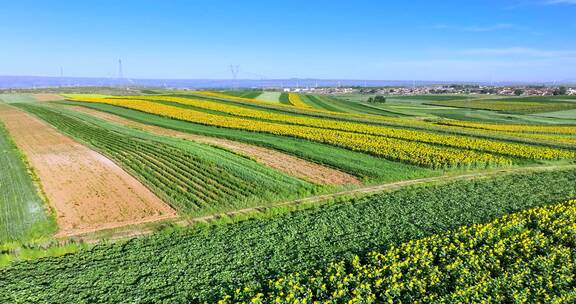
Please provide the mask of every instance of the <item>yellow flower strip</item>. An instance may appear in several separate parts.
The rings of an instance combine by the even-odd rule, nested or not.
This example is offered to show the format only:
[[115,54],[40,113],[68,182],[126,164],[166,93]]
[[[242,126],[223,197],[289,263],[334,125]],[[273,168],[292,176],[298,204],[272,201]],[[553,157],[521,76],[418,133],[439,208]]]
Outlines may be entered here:
[[[448,131],[463,132],[478,132],[479,135],[494,136],[502,136],[514,139],[514,137],[522,139],[533,139],[540,143],[545,144],[548,142],[570,144],[576,144],[576,138],[560,136],[517,132],[519,131],[511,132],[507,130],[502,130],[475,128],[477,130],[473,130],[463,125],[470,123],[465,121],[451,120],[445,120],[439,123],[430,122],[413,119],[380,116],[367,114],[359,114],[335,112],[313,108],[309,106],[306,109],[313,112],[324,114],[328,114],[341,117],[350,117],[370,120],[374,121],[387,123],[402,127],[412,127],[417,126],[444,132]],[[266,106],[271,106],[254,99],[230,96],[224,94],[204,91],[195,91],[194,93],[211,97],[224,98],[231,100],[257,103]],[[560,133],[561,135],[565,130],[561,129],[557,132],[555,126],[545,125],[529,125],[529,129],[540,129],[544,132],[551,133]],[[494,124],[494,126],[512,126],[515,128],[519,125],[500,125]],[[521,126],[523,131],[525,126]],[[576,126],[566,128],[575,128]],[[274,105],[277,106],[284,106],[282,105]]]
[[231,105],[213,101],[167,96],[134,96],[130,98],[146,100],[162,100],[200,107],[205,109],[217,111],[239,116],[314,127],[381,136],[419,142],[444,145],[459,148],[470,149],[492,153],[498,153],[511,156],[532,159],[551,159],[572,158],[576,157],[576,152],[554,148],[515,143],[510,143],[463,136],[443,134],[389,127],[310,117],[303,117],[246,108],[241,106]]
[[498,131],[517,132],[545,133],[550,133],[565,134],[576,135],[576,125],[572,126],[536,125],[529,125],[507,124],[495,124],[483,123],[460,121],[444,121],[440,123],[453,126],[459,126],[469,128],[492,130]]
[[[424,127],[432,127],[439,124],[442,125],[458,126],[463,127],[453,130],[465,130],[468,128],[473,128],[483,130],[510,132],[553,133],[564,134],[576,134],[576,125],[572,126],[531,125],[505,124],[489,124],[455,120],[444,120],[439,123],[435,123],[422,121],[411,118],[387,117],[383,116],[364,114],[342,113],[312,108],[308,108],[307,111],[344,117],[352,117],[378,121],[397,124],[401,126],[412,126],[416,125]],[[230,96],[220,93],[205,91],[193,91],[192,94],[202,95],[206,96],[261,104],[269,107],[270,105],[254,99]],[[276,107],[289,107],[282,105],[273,105]],[[508,133],[503,135],[513,135]]]
[[[325,114],[338,117],[345,117],[357,118],[382,122],[402,124],[411,124],[415,121],[412,119],[393,117],[366,114],[346,113],[336,112],[314,108],[310,106],[306,108],[306,112]],[[192,91],[187,94],[230,100],[233,101],[254,103],[273,109],[285,110],[284,109],[290,110],[295,107],[291,105],[277,104],[272,105],[268,103],[255,99],[233,96],[211,91]],[[430,125],[430,123],[418,122],[423,124]],[[76,94],[77,98],[80,94]]]
[[[504,130],[496,130],[476,128],[472,130],[468,127],[462,125],[468,122],[455,120],[445,120],[439,123],[423,121],[415,119],[411,119],[394,117],[389,117],[366,114],[343,113],[317,109],[307,106],[308,111],[342,117],[350,117],[370,120],[378,122],[382,122],[396,126],[405,127],[412,127],[417,126],[443,132],[453,131],[458,132],[477,133],[478,135],[506,137],[512,139],[516,138],[523,139],[532,139],[541,144],[552,143],[576,144],[576,138],[543,134],[512,132]],[[195,94],[238,101],[257,103],[266,106],[270,105],[254,99],[231,96],[219,93],[200,91],[194,91]],[[542,126],[537,126],[531,125],[530,128],[536,128],[543,127],[543,131],[554,133],[549,130],[553,127],[548,125]],[[285,106],[283,105],[273,105],[276,106]]]
[[569,136],[555,135],[545,134],[523,133],[513,132],[515,133],[495,133],[495,134],[507,136],[517,137],[531,139],[535,139],[541,141],[546,141],[555,143],[559,143],[576,144],[576,136]]
[[254,286],[241,288],[223,298],[219,303],[273,303],[277,301],[284,303],[312,303],[316,300],[326,303],[396,303],[404,302],[419,303],[489,303],[518,302],[574,303],[576,296],[574,292],[576,267],[576,199],[564,203],[526,210],[500,218],[488,223],[465,226],[453,231],[407,242],[380,252],[370,252],[363,261],[357,256],[350,261],[333,262],[323,269],[294,273],[262,283],[261,287]]
[[291,104],[296,107],[301,108],[311,108],[310,106],[303,101],[302,100],[298,94],[293,93],[289,93],[288,96],[290,104]]
[[370,135],[305,126],[284,124],[254,120],[238,117],[231,117],[216,115],[194,110],[181,108],[143,100],[107,98],[82,98],[77,101],[109,104],[186,121],[213,126],[231,128],[296,137],[323,143],[331,144],[353,150],[365,152],[393,160],[397,160],[417,165],[436,168],[447,167],[487,166],[492,165],[510,165],[512,160],[499,156],[480,152],[454,149],[421,143]]
[[543,144],[552,143],[572,144],[576,144],[576,137],[562,134],[540,133],[525,133],[514,131],[503,131],[464,127],[452,125],[452,122],[458,123],[461,121],[449,120],[444,120],[440,122],[429,122],[415,121],[414,125],[444,132],[462,132],[473,135],[487,136],[504,138],[514,140],[523,140],[530,139],[530,142]]
[[431,103],[434,105],[460,107],[500,111],[551,111],[569,108],[573,106],[568,103],[556,103],[534,102],[525,102],[503,101],[497,99],[491,100],[451,101],[439,101]]
[[[551,143],[576,144],[576,138],[558,135],[504,131],[464,127],[459,125],[465,122],[454,120],[445,120],[441,122],[430,122],[412,119],[389,117],[384,117],[372,115],[352,114],[345,114],[337,112],[333,112],[311,108],[305,109],[309,111],[339,116],[343,117],[348,116],[382,122],[395,126],[404,127],[412,127],[416,126],[443,132],[463,132],[487,136],[498,136],[510,139],[529,139],[536,143],[544,144]],[[265,103],[257,100],[240,97],[226,95],[221,93],[206,91],[194,91],[194,94],[245,102],[249,102],[261,104],[269,107],[270,103]],[[65,97],[79,99],[86,98],[99,97],[104,98],[113,96],[109,96],[94,94],[64,94]],[[132,98],[132,96],[125,96],[122,98]],[[153,97],[147,95],[147,98],[154,99]],[[273,105],[275,106],[292,107],[281,105]],[[134,98],[143,98],[140,96],[134,96]],[[552,126],[541,126],[547,128]],[[529,127],[539,127],[533,125]]]

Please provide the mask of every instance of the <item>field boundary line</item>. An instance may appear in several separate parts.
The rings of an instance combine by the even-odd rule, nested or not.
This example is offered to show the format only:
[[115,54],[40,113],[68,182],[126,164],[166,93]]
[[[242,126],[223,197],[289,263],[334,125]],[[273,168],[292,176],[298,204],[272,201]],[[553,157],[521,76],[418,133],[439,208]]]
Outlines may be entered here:
[[[376,185],[372,185],[361,187],[354,189],[324,194],[268,205],[264,205],[247,208],[204,216],[187,218],[179,217],[168,220],[159,221],[154,223],[164,223],[175,224],[182,227],[190,226],[201,223],[208,223],[212,221],[227,217],[255,214],[263,211],[286,206],[293,206],[318,203],[334,199],[348,197],[364,197],[381,193],[393,191],[410,186],[425,185],[430,185],[438,183],[503,176],[511,174],[576,169],[576,164],[570,164],[566,165],[556,165],[524,167],[494,169],[487,171],[480,171],[430,177],[408,180]],[[97,231],[87,234],[76,235],[71,237],[90,243],[97,243],[101,241],[116,241],[145,235],[155,232],[154,227],[149,226],[131,225],[119,227],[117,231],[103,230]],[[98,237],[98,233],[104,233],[108,232],[105,237]],[[124,230],[120,229],[128,228]]]
[[211,215],[176,221],[184,224],[186,221],[192,223],[197,222],[208,221],[226,216],[231,216],[253,212],[258,212],[262,210],[285,206],[296,205],[320,202],[341,197],[352,196],[358,194],[362,196],[367,196],[395,190],[405,187],[426,184],[430,184],[480,178],[526,172],[550,171],[576,168],[576,165],[555,165],[551,166],[546,166],[524,167],[499,169],[488,171],[473,172],[456,175],[445,175],[415,179],[376,185],[365,186],[354,189],[318,195],[275,204],[266,206],[266,205],[247,208]]

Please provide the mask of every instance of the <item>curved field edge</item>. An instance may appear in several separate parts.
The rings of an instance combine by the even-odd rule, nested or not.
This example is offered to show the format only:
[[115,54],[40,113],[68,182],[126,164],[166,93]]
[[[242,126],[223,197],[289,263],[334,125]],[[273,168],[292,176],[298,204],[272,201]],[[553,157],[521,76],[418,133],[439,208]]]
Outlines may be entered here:
[[[167,97],[179,97],[203,100],[214,101],[229,105],[241,106],[248,109],[263,111],[267,111],[272,113],[304,117],[312,117],[330,119],[338,121],[343,121],[402,128],[409,130],[417,130],[431,132],[438,134],[445,134],[460,135],[485,139],[489,139],[515,143],[525,143],[544,146],[553,146],[559,148],[574,148],[574,145],[535,138],[526,139],[526,135],[520,137],[509,134],[496,134],[496,132],[482,132],[482,130],[473,130],[457,127],[449,127],[445,125],[439,125],[433,121],[425,121],[413,119],[385,118],[383,116],[369,115],[362,115],[332,112],[321,110],[318,112],[311,108],[304,109],[290,106],[279,107],[268,103],[260,103],[243,100],[233,99],[226,99],[221,97],[198,95],[177,95],[170,95],[146,96],[146,98],[161,99]],[[83,97],[90,97],[93,95],[68,95],[69,99],[77,100]],[[197,107],[193,108],[203,112],[216,114],[218,113]],[[219,113],[222,115],[229,115],[224,113]]]
[[175,211],[163,202],[139,182],[103,155],[77,142],[30,114],[12,107],[1,113],[7,128],[11,133],[16,144],[34,168],[48,202],[53,210],[58,228],[57,237],[132,224],[158,220],[175,216]]
[[104,104],[76,102],[67,102],[63,104],[81,106],[113,114],[138,122],[194,134],[229,139],[274,149],[326,166],[331,167],[362,178],[368,183],[387,182],[429,176],[438,175],[442,172],[401,163],[395,162],[358,152],[350,151],[345,149],[295,138],[231,129],[212,127],[168,118],[135,110]]
[[319,187],[258,164],[252,160],[217,148],[182,140],[163,137],[109,123],[82,113],[42,105],[18,104],[19,107],[39,117],[63,132],[108,156],[120,166],[132,174],[153,191],[180,211],[190,215],[200,215],[246,207],[265,201],[275,201],[312,193]]
[[[223,105],[217,102],[212,102],[196,99],[175,98],[165,97],[163,99],[156,97],[152,98],[140,97],[144,100],[157,101],[163,104],[205,112],[197,108],[202,108],[218,112],[212,114],[223,115],[232,115],[259,121],[320,128],[386,137],[456,148],[462,148],[465,150],[475,150],[485,152],[498,153],[509,156],[522,157],[527,157],[526,152],[522,153],[511,153],[519,148],[532,150],[536,151],[541,148],[529,145],[524,145],[515,144],[504,141],[488,140],[477,138],[450,135],[420,130],[421,131],[408,130],[404,128],[399,128],[388,126],[375,126],[366,124],[350,123],[344,123],[332,120],[296,117],[284,114],[273,114],[269,112],[260,110],[248,110],[240,106]],[[112,101],[99,100],[103,103],[110,103],[117,104]],[[443,127],[448,131],[454,128],[453,126],[447,127]],[[494,144],[499,147],[504,146],[507,148],[493,148]],[[536,156],[536,154],[532,156],[539,159],[545,155]],[[136,98],[130,98],[126,100],[132,100]],[[552,149],[548,146],[547,151]]]
[[[91,249],[59,258],[48,258],[26,263],[16,263],[0,271],[0,276],[6,278],[0,285],[0,300],[11,302],[22,300],[41,302],[56,299],[62,302],[82,302],[101,303],[109,301],[182,302],[213,302],[238,287],[294,272],[321,267],[336,259],[349,260],[355,255],[362,255],[374,250],[385,249],[392,245],[428,236],[465,225],[488,222],[498,217],[528,208],[538,207],[576,197],[576,169],[559,171],[509,175],[495,178],[453,182],[429,186],[410,187],[390,193],[380,194],[263,219],[258,219],[231,224],[173,230],[125,242],[99,245]],[[69,292],[61,294],[63,288]]]
[[[484,134],[465,129],[451,128],[449,129],[442,125],[438,125],[436,121],[432,120],[423,120],[412,118],[403,118],[387,117],[379,115],[365,115],[349,113],[344,113],[322,110],[316,111],[313,109],[304,109],[293,107],[280,107],[269,104],[261,104],[242,100],[218,98],[212,96],[175,94],[173,95],[162,95],[156,96],[157,98],[170,97],[179,97],[217,101],[231,105],[240,105],[247,108],[261,110],[265,110],[274,113],[285,114],[289,114],[312,117],[325,118],[343,121],[366,123],[370,124],[401,127],[409,129],[430,131],[444,133],[449,133],[472,136],[476,136],[482,138],[491,138],[497,136],[494,133]],[[497,139],[514,142],[523,142],[521,138],[502,137]],[[533,127],[539,125],[528,125],[504,123],[505,125]],[[451,121],[464,123],[467,121],[448,119],[440,121]],[[69,98],[82,97],[81,96],[69,96]],[[552,125],[543,125],[545,127],[555,127]],[[314,96],[312,95],[301,95],[304,96]],[[370,104],[369,107],[376,107]]]
[[5,242],[19,242],[45,238],[53,234],[56,230],[56,224],[51,211],[44,201],[41,189],[36,180],[35,174],[23,155],[12,140],[0,117],[0,163],[3,167],[0,171],[0,244],[5,244],[1,247],[9,247]]
[[[100,99],[88,100],[84,100],[99,103],[106,103],[159,115],[175,119],[230,129],[240,129],[254,132],[288,136],[341,147],[397,161],[413,164],[424,167],[437,168],[453,168],[488,167],[512,164],[512,159],[502,156],[485,152],[444,147],[435,144],[416,142],[405,139],[396,138],[328,129],[320,126],[288,125],[280,123],[256,121],[243,117],[226,117],[162,104],[143,100],[129,99]],[[556,151],[544,150],[542,156],[556,158],[561,154],[567,157],[575,155],[573,153]],[[491,149],[496,148],[490,144]],[[511,151],[518,152],[515,148]],[[498,152],[504,151],[500,148]]]
[[110,122],[115,123],[128,127],[143,130],[161,136],[166,136],[188,140],[221,148],[252,159],[259,163],[294,177],[299,178],[314,183],[332,185],[359,184],[359,180],[355,177],[344,172],[328,167],[317,164],[276,150],[225,139],[205,136],[183,132],[175,130],[142,123],[131,120],[112,114],[79,106],[71,106],[67,108],[77,112],[81,112]]
[[576,249],[574,240],[576,216],[576,199],[566,202],[522,211],[501,217],[488,223],[465,226],[448,232],[442,233],[392,246],[381,252],[373,251],[362,257],[356,255],[348,261],[332,261],[325,268],[305,270],[249,286],[244,286],[225,296],[217,303],[269,303],[281,301],[305,303],[317,301],[385,303],[396,302],[449,302],[472,303],[482,299],[503,303],[523,301],[543,302],[576,300],[574,291],[576,263],[573,259]]
[[[523,144],[515,144],[490,140],[474,139],[467,137],[417,132],[385,127],[374,127],[366,125],[344,123],[335,125],[327,125],[328,121],[322,120],[294,119],[298,126],[289,126],[277,121],[288,117],[284,115],[274,115],[270,114],[274,122],[255,122],[245,116],[250,116],[270,115],[261,111],[245,111],[240,107],[232,107],[228,111],[226,106],[213,102],[207,102],[203,105],[213,110],[218,109],[238,114],[243,117],[228,117],[207,113],[201,113],[192,109],[180,110],[168,105],[145,101],[136,101],[132,98],[123,100],[117,99],[97,99],[92,102],[107,103],[166,116],[173,118],[215,126],[269,133],[287,135],[330,144],[379,156],[393,160],[405,162],[428,167],[457,167],[502,165],[513,162],[508,157],[516,157],[522,159],[574,158],[574,152],[548,147],[540,147]],[[186,99],[169,99],[178,103],[196,103]],[[332,133],[327,129],[338,129]]]
[[[558,148],[562,148],[575,149],[574,142],[562,140],[562,138],[547,135],[543,138],[543,134],[519,133],[502,132],[495,130],[484,130],[476,128],[469,128],[465,126],[459,125],[463,121],[437,118],[429,118],[424,120],[418,119],[413,119],[384,118],[380,116],[371,115],[370,117],[356,117],[351,114],[342,113],[338,116],[329,115],[325,113],[322,114],[314,112],[292,112],[292,109],[277,109],[258,105],[250,104],[229,100],[213,100],[200,97],[186,96],[181,96],[192,100],[203,100],[216,101],[220,103],[232,106],[240,106],[246,109],[261,111],[265,111],[269,113],[284,115],[295,118],[316,118],[327,119],[338,122],[359,123],[374,126],[399,128],[404,130],[423,131],[433,134],[440,135],[453,135],[464,136],[479,139],[484,139],[495,140],[503,142],[537,145],[542,146],[552,146]],[[189,103],[186,106],[164,101],[159,101],[168,105],[173,105],[185,108],[187,107],[198,111],[226,116],[231,114],[223,112],[213,111],[199,106],[195,106]],[[180,95],[172,96],[158,96],[151,98],[154,100],[160,100]],[[253,117],[252,119],[259,120],[263,120]],[[544,126],[545,129],[551,126]],[[150,95],[145,97],[150,99]]]

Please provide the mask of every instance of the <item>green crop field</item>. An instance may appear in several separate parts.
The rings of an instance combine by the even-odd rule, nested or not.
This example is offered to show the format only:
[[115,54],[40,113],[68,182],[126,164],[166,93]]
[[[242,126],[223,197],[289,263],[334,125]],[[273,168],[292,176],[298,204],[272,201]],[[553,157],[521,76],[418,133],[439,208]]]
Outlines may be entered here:
[[303,95],[303,100],[312,106],[316,108],[331,111],[343,113],[364,114],[378,115],[389,116],[398,116],[397,114],[363,103],[354,102],[348,101],[344,99],[340,99],[335,97],[315,95]]
[[547,112],[576,109],[576,104],[568,102],[558,102],[554,100],[531,99],[525,98],[500,98],[498,99],[479,99],[451,101],[436,101],[428,104],[433,105],[444,106],[462,108],[466,108],[496,111],[517,114]]
[[135,130],[125,129],[119,126],[113,129],[106,128],[106,124],[95,119],[89,120],[85,117],[75,117],[62,111],[44,106],[28,104],[18,104],[19,107],[39,117],[70,136],[91,146],[122,165],[177,209],[187,214],[199,216],[211,213],[273,202],[279,200],[311,193],[315,187],[307,182],[286,176],[258,164],[248,159],[205,145],[175,140],[163,140],[147,134],[141,135]]
[[349,260],[355,255],[363,255],[370,251],[387,249],[392,245],[433,235],[465,225],[488,222],[502,216],[529,208],[556,203],[576,196],[576,170],[519,174],[472,181],[460,181],[430,186],[409,188],[359,199],[341,201],[313,208],[230,224],[201,227],[193,229],[178,229],[131,241],[100,245],[78,253],[58,258],[47,258],[31,263],[17,263],[0,270],[0,275],[5,278],[0,286],[0,301],[12,302],[22,299],[35,302],[44,302],[56,298],[63,302],[206,302],[212,302],[239,287],[266,284],[268,279],[293,272],[327,266],[333,260]]
[[[381,118],[407,127],[378,126],[369,124],[354,123],[336,118],[326,119],[288,113],[270,112],[263,109],[250,109],[241,105],[225,104],[215,101],[173,96],[136,96],[129,98],[98,98],[84,101],[80,96],[76,100],[81,102],[86,101],[116,105],[163,116],[170,112],[169,117],[206,125],[259,132],[305,139],[382,157],[391,160],[425,167],[440,168],[484,167],[513,164],[516,160],[565,159],[574,158],[574,153],[568,150],[514,143],[492,139],[471,138],[467,136],[437,133],[443,129],[437,125],[433,132],[427,131],[428,124],[390,118]],[[411,130],[410,125],[422,125],[419,130]]]
[[288,93],[283,92],[283,94],[282,92],[279,98],[279,101],[281,104],[290,105],[288,94]]
[[263,101],[278,103],[281,96],[281,93],[279,92],[262,92],[261,94],[256,97],[255,98],[255,99]]
[[[234,303],[275,302],[287,295],[296,300],[305,300],[315,296],[337,302],[354,301],[395,302],[413,301],[470,303],[489,298],[499,302],[518,301],[539,301],[551,299],[559,303],[573,302],[576,298],[571,287],[573,280],[571,275],[576,269],[571,253],[575,248],[572,241],[574,230],[563,228],[573,224],[576,219],[576,199],[565,203],[526,210],[499,218],[488,223],[466,227],[425,238],[404,243],[397,247],[391,246],[381,251],[374,251],[361,257],[357,255],[347,261],[334,261],[324,268],[303,270],[256,285],[252,284],[241,287],[223,297],[218,303]],[[516,292],[520,288],[539,291],[533,294]],[[541,288],[542,282],[546,282],[546,288]]]
[[[159,116],[115,106],[103,104],[82,103],[81,105],[87,107],[118,115],[136,121],[168,128],[190,133],[231,139],[266,147],[272,148],[322,164],[339,169],[362,178],[371,183],[378,182],[387,182],[434,175],[440,174],[431,170],[394,162],[364,154],[332,146],[294,138],[236,130],[230,130],[191,123],[183,121],[177,121]],[[76,105],[77,103],[66,103]]]
[[576,303],[576,41],[574,37],[576,0],[444,1],[289,1],[74,1],[2,1],[0,61],[0,304],[404,304],[489,304]]
[[53,219],[40,197],[39,190],[33,181],[30,172],[21,155],[1,122],[0,123],[0,162],[1,166],[0,173],[0,244],[10,241],[26,241],[49,236],[56,230],[55,224]]
[[[15,107],[36,117],[68,136],[112,160],[179,212],[175,219],[103,230],[43,243],[28,243],[26,238],[0,252],[0,276],[8,278],[0,284],[0,302],[47,302],[59,295],[58,302],[106,302],[227,303],[269,303],[289,293],[295,299],[332,299],[337,303],[358,299],[359,292],[378,303],[390,300],[409,302],[413,299],[456,299],[474,303],[473,287],[485,286],[486,293],[507,302],[518,289],[519,265],[558,286],[546,295],[567,300],[573,279],[552,271],[571,272],[570,247],[562,244],[571,231],[563,226],[572,220],[573,203],[567,201],[576,198],[576,125],[521,112],[510,114],[490,110],[457,108],[428,104],[458,101],[461,96],[442,96],[399,98],[376,104],[337,96],[268,92],[277,102],[260,101],[261,91],[217,91],[171,92],[167,90],[147,95],[67,95],[67,101],[32,103],[16,98]],[[359,178],[359,184],[314,184],[219,147],[182,139],[174,133],[238,142],[253,148],[263,147]],[[517,240],[536,249],[527,253],[517,246]],[[474,242],[474,252],[453,249]],[[512,274],[487,279],[492,270]],[[509,249],[492,258],[499,245]],[[172,132],[153,133],[144,126]],[[53,226],[43,236],[49,239],[55,230]],[[374,280],[365,278],[362,273],[374,273]],[[99,242],[108,239],[120,238],[114,243]],[[524,284],[535,289],[538,285],[531,281]],[[396,278],[392,272],[402,273],[402,278]],[[539,233],[554,229],[555,234]],[[301,103],[288,98],[300,97]]]
[[258,90],[241,90],[239,91],[224,91],[223,93],[230,96],[233,96],[245,98],[255,98],[261,95],[262,93],[262,91]]
[[30,102],[36,102],[35,98],[28,94],[15,94],[3,93],[5,94],[0,94],[0,101],[2,101],[6,103],[11,103]]
[[576,109],[570,109],[572,110],[567,110],[552,112],[547,112],[534,114],[534,115],[539,116],[551,118],[555,118],[568,119],[576,120]]

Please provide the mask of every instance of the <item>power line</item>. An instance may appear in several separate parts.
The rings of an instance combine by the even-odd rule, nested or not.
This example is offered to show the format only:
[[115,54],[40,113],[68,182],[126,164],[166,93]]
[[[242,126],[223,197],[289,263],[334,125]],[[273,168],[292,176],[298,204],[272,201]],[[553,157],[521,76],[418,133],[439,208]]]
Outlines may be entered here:
[[60,67],[60,87],[62,87],[64,82],[64,74],[63,67]]
[[118,59],[118,77],[120,80],[124,78],[123,72],[122,61],[121,59]]
[[238,84],[237,77],[239,72],[240,66],[238,65],[230,65],[229,68],[232,75],[233,81],[233,87],[236,91],[238,88]]

